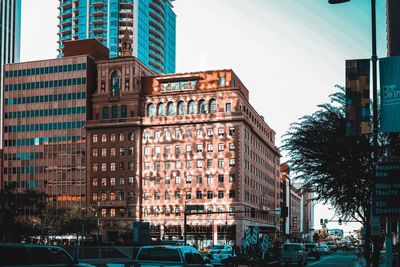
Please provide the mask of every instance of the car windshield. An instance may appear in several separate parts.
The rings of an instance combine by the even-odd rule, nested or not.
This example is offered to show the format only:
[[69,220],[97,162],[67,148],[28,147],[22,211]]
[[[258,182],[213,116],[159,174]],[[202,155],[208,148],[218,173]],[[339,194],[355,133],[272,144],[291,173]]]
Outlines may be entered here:
[[284,250],[301,250],[301,245],[299,244],[284,244],[283,247]]
[[163,261],[174,262],[181,262],[181,261],[178,250],[177,249],[161,248],[142,248],[140,251],[137,259],[140,260],[154,261],[158,261],[165,262]]

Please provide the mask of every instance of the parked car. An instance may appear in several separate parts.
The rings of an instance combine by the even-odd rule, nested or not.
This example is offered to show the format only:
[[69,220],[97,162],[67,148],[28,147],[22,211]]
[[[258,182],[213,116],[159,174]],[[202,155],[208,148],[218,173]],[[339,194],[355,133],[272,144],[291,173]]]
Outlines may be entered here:
[[289,264],[295,264],[299,266],[303,266],[307,265],[307,252],[305,247],[304,244],[298,243],[286,243],[282,245],[281,254],[281,261],[284,265]]
[[319,260],[321,256],[321,254],[318,245],[315,243],[306,243],[305,245],[308,255],[308,257],[315,257],[316,260]]
[[222,250],[233,250],[233,247],[231,245],[225,244],[223,245],[216,245],[211,248],[208,253],[212,255],[212,254],[217,253]]
[[140,248],[133,264],[133,267],[166,267],[170,266],[179,267],[212,267],[209,260],[204,257],[198,250],[193,247],[189,246],[167,246],[145,246]]
[[322,244],[319,246],[319,250],[322,255],[326,255],[331,253],[330,249],[329,248],[326,244]]
[[331,251],[335,251],[336,252],[338,248],[337,244],[334,242],[327,242],[326,244],[329,248]]
[[223,262],[225,260],[231,257],[235,257],[236,255],[233,249],[231,248],[226,248],[228,249],[214,250],[212,254],[209,254],[211,259],[211,264],[214,266],[224,265]]
[[53,246],[42,245],[20,244],[4,243],[0,243],[0,266],[4,267],[11,266],[33,266],[50,267],[54,266],[61,267],[95,267],[95,266],[83,263],[80,263],[72,258],[70,254],[61,247]]

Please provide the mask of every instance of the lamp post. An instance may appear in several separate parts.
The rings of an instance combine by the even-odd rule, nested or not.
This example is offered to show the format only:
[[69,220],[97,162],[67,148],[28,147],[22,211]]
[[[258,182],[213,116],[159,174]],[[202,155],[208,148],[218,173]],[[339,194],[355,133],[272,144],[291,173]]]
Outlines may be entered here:
[[[372,64],[372,99],[373,103],[372,124],[372,135],[373,157],[374,161],[378,161],[378,107],[377,103],[378,99],[377,92],[377,60],[376,35],[376,0],[371,0],[371,27],[372,39],[371,37],[372,45],[372,54],[371,58]],[[369,267],[371,262],[370,260],[371,226],[372,208],[371,210],[372,202],[372,198],[370,203],[367,207],[366,212],[366,236],[365,240],[366,246],[365,252],[366,258],[366,263]],[[351,1],[349,0],[328,0],[329,4],[339,4]]]

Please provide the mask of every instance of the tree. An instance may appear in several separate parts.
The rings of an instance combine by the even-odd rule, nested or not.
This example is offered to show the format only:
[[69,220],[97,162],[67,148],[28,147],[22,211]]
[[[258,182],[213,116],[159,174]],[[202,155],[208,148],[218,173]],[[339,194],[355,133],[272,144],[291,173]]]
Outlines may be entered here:
[[[319,105],[317,111],[310,115],[302,117],[298,122],[292,124],[288,132],[284,137],[284,143],[283,148],[288,154],[291,172],[296,174],[295,178],[300,179],[304,182],[307,189],[316,193],[316,200],[325,203],[330,203],[345,221],[351,218],[360,222],[365,226],[369,227],[371,203],[371,192],[373,176],[373,148],[370,135],[346,135],[345,104],[345,96],[342,90],[330,96],[330,103]],[[367,258],[370,254],[369,247],[365,250]],[[380,138],[380,143],[384,143],[384,138]]]
[[38,223],[39,218],[46,207],[46,196],[44,193],[33,190],[27,190],[20,192],[13,189],[0,190],[0,241],[17,242],[28,236],[38,234],[40,227]]

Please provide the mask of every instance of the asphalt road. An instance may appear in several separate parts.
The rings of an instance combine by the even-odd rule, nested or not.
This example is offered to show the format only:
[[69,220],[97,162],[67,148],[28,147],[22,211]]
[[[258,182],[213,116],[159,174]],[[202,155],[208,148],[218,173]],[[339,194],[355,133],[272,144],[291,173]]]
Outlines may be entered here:
[[316,260],[309,259],[308,263],[308,267],[314,266],[313,267],[344,267],[354,267],[357,261],[357,256],[353,253],[351,253],[340,251],[337,252],[329,255],[324,256],[323,255],[319,261],[314,261]]

